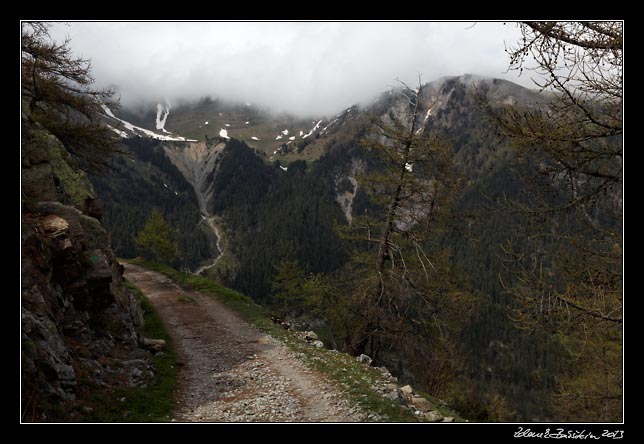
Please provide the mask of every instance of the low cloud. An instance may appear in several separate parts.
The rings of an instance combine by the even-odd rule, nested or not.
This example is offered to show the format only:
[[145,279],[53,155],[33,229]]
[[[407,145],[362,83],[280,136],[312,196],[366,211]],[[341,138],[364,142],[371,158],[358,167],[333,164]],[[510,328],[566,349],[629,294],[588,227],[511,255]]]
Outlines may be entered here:
[[172,103],[209,96],[266,106],[275,110],[303,114],[330,114],[356,103],[366,103],[399,79],[414,85],[421,74],[423,83],[447,75],[471,73],[504,78],[530,87],[529,77],[517,78],[516,73],[505,73],[509,60],[504,48],[518,42],[520,34],[515,24],[482,23],[386,22],[206,22],[73,22],[52,24],[51,34],[58,41],[69,35],[75,53],[92,60],[93,75],[98,87],[117,87],[123,105],[165,99]]

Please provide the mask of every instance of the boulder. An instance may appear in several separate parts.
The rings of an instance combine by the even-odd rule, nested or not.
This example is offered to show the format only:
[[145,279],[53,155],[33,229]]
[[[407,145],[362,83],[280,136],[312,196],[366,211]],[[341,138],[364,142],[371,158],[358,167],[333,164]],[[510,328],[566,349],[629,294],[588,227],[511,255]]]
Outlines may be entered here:
[[424,411],[429,411],[433,409],[433,406],[426,398],[418,396],[412,396],[410,401],[413,406],[419,410]]
[[324,347],[324,343],[321,341],[320,340],[316,340],[316,341],[311,342],[312,345],[318,348],[322,348]]
[[359,362],[363,364],[369,365],[371,364],[373,360],[369,356],[365,354],[361,354],[355,359]]
[[306,331],[305,334],[304,338],[309,342],[311,342],[319,339],[318,335],[315,332],[311,331]]
[[49,214],[42,219],[41,224],[44,232],[53,236],[69,229],[69,224],[66,220],[55,214]]
[[447,423],[453,423],[455,419],[454,417],[444,417],[442,421],[440,422]]
[[442,422],[444,418],[441,414],[435,411],[430,411],[423,414],[422,417],[425,421],[430,422]]
[[401,392],[396,388],[385,395],[386,398],[395,402],[396,402],[401,405],[405,405],[406,401]]
[[413,390],[411,386],[410,385],[406,385],[402,387],[400,389],[404,396],[412,397],[410,396],[413,395]]
[[378,369],[384,377],[389,378],[391,375],[390,371],[385,367],[383,366],[381,367],[377,367],[377,371]]

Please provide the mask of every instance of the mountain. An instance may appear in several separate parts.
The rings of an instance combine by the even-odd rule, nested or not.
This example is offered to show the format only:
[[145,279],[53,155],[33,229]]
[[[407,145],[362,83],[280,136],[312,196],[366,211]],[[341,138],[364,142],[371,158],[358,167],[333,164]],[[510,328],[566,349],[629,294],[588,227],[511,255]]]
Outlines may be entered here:
[[[341,269],[347,261],[347,249],[334,227],[347,224],[356,216],[375,209],[360,184],[360,174],[377,167],[360,141],[370,130],[373,118],[382,119],[391,114],[408,118],[406,100],[399,89],[391,89],[364,107],[354,106],[330,117],[304,118],[272,114],[250,104],[233,104],[210,98],[174,106],[162,103],[146,108],[117,110],[105,113],[123,135],[123,147],[131,156],[116,160],[113,173],[91,179],[105,206],[103,222],[112,233],[112,245],[118,255],[133,257],[136,253],[132,240],[153,207],[159,207],[174,230],[181,255],[177,267],[199,271],[263,303],[274,306],[273,281],[279,261],[288,260],[310,275],[329,275]],[[467,394],[453,400],[461,411],[478,420],[510,420],[544,418],[549,414],[542,401],[545,385],[552,383],[559,358],[546,338],[529,336],[516,329],[508,317],[508,300],[497,279],[504,271],[498,255],[498,247],[512,232],[521,232],[523,220],[493,208],[501,197],[519,197],[526,171],[519,171],[512,161],[514,152],[493,136],[494,128],[481,106],[483,97],[492,108],[512,106],[541,107],[549,97],[504,80],[465,75],[438,79],[419,88],[422,104],[417,123],[418,130],[440,134],[450,141],[459,177],[459,188],[448,230],[442,236],[442,243],[449,248],[452,267],[461,278],[462,289],[476,295],[480,302],[458,341],[467,359],[458,378]],[[394,355],[387,364],[403,380],[414,381],[414,374]],[[321,323],[309,316],[305,322]]]

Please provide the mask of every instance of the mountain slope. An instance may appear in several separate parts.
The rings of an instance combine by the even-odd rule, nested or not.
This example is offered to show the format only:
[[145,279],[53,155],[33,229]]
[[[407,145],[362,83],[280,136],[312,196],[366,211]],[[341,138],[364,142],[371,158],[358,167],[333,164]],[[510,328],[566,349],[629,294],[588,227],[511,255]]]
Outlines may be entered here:
[[[198,137],[198,131],[205,132],[202,142],[161,142],[153,151],[163,155],[163,163],[171,163],[196,192],[190,203],[204,217],[216,216],[225,238],[228,261],[208,273],[259,301],[277,306],[272,283],[280,261],[298,265],[302,275],[332,275],[347,262],[347,248],[333,228],[351,221],[354,216],[378,210],[365,194],[359,175],[378,167],[361,141],[370,130],[370,117],[383,118],[389,114],[402,115],[407,112],[404,98],[395,90],[385,92],[366,108],[353,107],[331,118],[308,120],[308,129],[294,119],[281,121],[246,105],[232,105],[208,100],[171,109],[164,127],[188,137]],[[441,242],[450,252],[450,262],[463,290],[476,295],[480,303],[458,342],[467,357],[459,374],[452,377],[461,386],[451,395],[461,411],[478,420],[510,420],[547,417],[548,412],[540,398],[562,361],[543,337],[529,336],[517,330],[508,317],[508,299],[500,287],[498,276],[504,272],[497,250],[507,235],[521,234],[523,221],[493,207],[503,196],[520,197],[524,172],[514,168],[512,151],[493,137],[494,127],[480,106],[480,96],[486,97],[492,107],[539,106],[548,99],[507,81],[466,75],[441,79],[422,86],[420,93],[423,100],[417,131],[440,133],[452,143],[454,160],[460,175],[458,196],[452,204],[452,217]],[[413,381],[415,376],[393,352],[390,365],[403,380]],[[132,170],[122,182],[136,190],[136,174]],[[150,162],[146,174],[167,177]],[[296,137],[285,149],[276,149],[291,137]],[[152,122],[158,115],[150,110],[146,122]],[[305,322],[321,322],[310,317]],[[297,143],[298,149],[290,150]]]
[[114,169],[107,174],[91,177],[98,194],[104,202],[104,223],[112,235],[112,246],[120,257],[133,257],[137,255],[134,238],[144,225],[153,208],[158,208],[172,227],[175,239],[178,243],[180,260],[177,266],[187,269],[194,269],[216,256],[216,240],[200,208],[200,200],[192,185],[167,157],[164,150],[164,144],[175,143],[183,145],[185,142],[164,142],[154,139],[133,137],[123,140],[122,144],[129,157],[115,158]]

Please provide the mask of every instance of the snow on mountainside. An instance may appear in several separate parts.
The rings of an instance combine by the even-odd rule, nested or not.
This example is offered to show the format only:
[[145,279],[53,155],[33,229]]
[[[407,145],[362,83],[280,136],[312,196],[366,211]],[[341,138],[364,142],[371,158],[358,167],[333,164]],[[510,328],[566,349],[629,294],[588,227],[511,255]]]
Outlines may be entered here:
[[[116,117],[111,110],[107,106],[103,104],[102,107],[105,112],[104,117],[112,119],[117,122],[116,127],[108,124],[109,127],[119,135],[124,138],[130,137],[131,135],[136,136],[149,137],[155,139],[166,141],[179,141],[196,142],[196,139],[189,139],[179,136],[173,136],[164,128],[169,112],[169,107],[164,107],[159,104],[157,108],[157,128],[170,135],[160,134],[132,124],[125,120]],[[117,127],[121,127],[128,131],[123,130]],[[161,118],[161,114],[165,115]]]
[[157,104],[156,128],[157,130],[161,130],[165,133],[170,134],[170,132],[165,129],[165,126],[170,109],[170,106],[168,105]]
[[[267,163],[279,159],[284,166],[295,160],[313,160],[325,153],[328,143],[347,131],[354,131],[356,126],[366,125],[364,111],[373,115],[381,115],[382,110],[389,109],[404,112],[404,104],[398,101],[393,89],[385,92],[368,104],[351,106],[334,116],[317,116],[301,117],[285,114],[276,114],[259,106],[207,98],[191,102],[179,102],[171,108],[165,101],[153,102],[131,109],[119,110],[119,117],[115,117],[111,112],[105,111],[115,121],[109,122],[114,132],[123,137],[133,134],[171,141],[184,141],[228,139],[236,139],[244,142],[256,151]],[[504,80],[467,74],[459,76],[444,77],[425,84],[420,88],[423,104],[417,132],[422,132],[445,108],[454,99],[465,93],[485,90],[492,103],[499,105],[513,105],[521,103],[536,103],[544,101],[544,95]],[[157,126],[155,131],[143,129]]]

